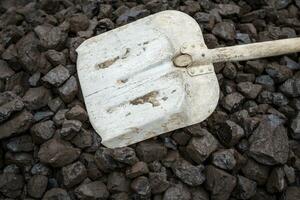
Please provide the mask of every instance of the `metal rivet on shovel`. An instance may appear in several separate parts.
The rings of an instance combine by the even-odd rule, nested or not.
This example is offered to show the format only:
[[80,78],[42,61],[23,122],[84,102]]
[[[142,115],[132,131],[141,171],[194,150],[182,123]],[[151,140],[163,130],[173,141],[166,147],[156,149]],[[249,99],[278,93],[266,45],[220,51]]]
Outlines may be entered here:
[[212,64],[218,62],[239,61],[292,53],[300,51],[300,39],[297,38],[212,49],[207,49],[198,23],[191,17],[181,12],[175,11],[164,11],[86,40],[78,47],[77,70],[82,92],[91,123],[95,130],[102,138],[103,145],[113,148],[125,146],[180,128],[201,122],[211,114],[217,105],[219,96],[219,87],[217,78]]

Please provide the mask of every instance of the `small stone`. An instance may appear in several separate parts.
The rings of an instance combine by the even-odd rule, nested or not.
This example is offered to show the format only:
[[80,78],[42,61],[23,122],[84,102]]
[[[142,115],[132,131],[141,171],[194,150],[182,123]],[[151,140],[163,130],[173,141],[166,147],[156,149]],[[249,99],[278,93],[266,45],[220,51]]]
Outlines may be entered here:
[[135,163],[132,167],[126,170],[126,176],[129,178],[135,178],[142,175],[147,174],[149,171],[147,164],[144,162],[140,161],[140,162]]
[[274,87],[275,84],[273,79],[268,75],[263,75],[256,77],[255,83],[259,84],[263,86],[263,89],[270,90],[268,91],[273,91],[275,90]]
[[148,178],[145,177],[145,176],[141,176],[137,178],[132,181],[131,185],[131,189],[136,193],[140,195],[147,196],[149,196],[151,192],[151,189],[150,184]]
[[66,65],[66,58],[64,53],[63,52],[59,52],[55,50],[48,50],[45,55],[46,55],[46,57],[50,63],[54,66],[61,65]]
[[281,83],[283,82],[289,78],[291,78],[293,74],[292,70],[291,70],[288,68],[286,66],[275,63],[272,63],[268,65],[267,64],[266,71],[273,79],[276,83]]
[[126,178],[124,174],[120,172],[113,172],[109,174],[107,181],[107,187],[109,191],[113,193],[118,192],[128,192],[129,190],[129,180],[127,179]]
[[70,76],[70,75],[69,71],[64,67],[65,66],[59,65],[48,72],[42,79],[45,82],[56,87],[58,87],[64,83]]
[[14,94],[15,98],[14,99],[1,105],[0,108],[0,123],[3,122],[9,118],[12,114],[22,110],[24,107],[24,105],[20,97],[19,97],[15,95]]
[[286,96],[293,97],[299,97],[300,95],[300,79],[294,78],[290,78],[292,79],[287,79],[279,88],[281,92],[285,94]]
[[32,114],[29,112],[25,110],[23,110],[8,121],[5,122],[0,125],[0,139],[1,139],[16,135],[26,131],[30,126],[32,124],[33,118]]
[[234,191],[234,196],[239,199],[249,199],[255,195],[256,194],[256,190],[257,186],[256,182],[242,176],[238,175],[237,178],[237,183],[236,187]]
[[32,197],[37,198],[41,198],[46,190],[48,181],[48,178],[46,176],[40,175],[34,175],[29,181],[27,187],[28,194]]
[[149,179],[151,187],[151,191],[154,195],[155,194],[161,193],[168,189],[169,185],[170,185],[167,179],[167,174],[163,172],[157,172],[153,173],[149,173]]
[[266,182],[268,178],[269,172],[269,167],[258,163],[255,161],[251,159],[248,159],[247,164],[243,166],[241,170],[242,170],[243,174],[248,178],[257,182],[259,186],[260,185],[264,185]]
[[235,187],[237,182],[235,177],[229,174],[222,170],[216,168],[210,165],[206,168],[206,175],[207,179],[206,183],[206,187],[211,193],[211,199],[220,200],[228,200],[231,193]]
[[93,137],[91,131],[86,130],[85,131],[82,127],[81,130],[72,138],[71,143],[75,145],[77,147],[81,149],[83,149],[87,148],[91,146],[93,142]]
[[64,108],[64,104],[62,100],[58,97],[56,98],[55,98],[51,100],[48,102],[48,107],[52,110],[50,111],[56,112],[60,109]]
[[38,175],[49,176],[51,172],[51,169],[45,165],[42,164],[42,163],[38,163],[34,165],[33,166],[31,169],[31,174],[34,175]]
[[65,113],[69,110],[65,109],[62,109],[58,111],[57,112],[53,118],[53,120],[56,126],[61,126],[65,120],[66,119],[65,117]]
[[55,126],[53,121],[49,120],[45,121],[43,121],[33,125],[30,130],[31,135],[34,142],[34,143],[39,144],[41,144],[46,141],[52,138],[56,130]]
[[75,119],[73,120],[78,120],[82,122],[84,122],[88,120],[88,115],[86,111],[80,106],[79,105],[75,105],[75,106],[71,108],[71,110],[66,113],[66,118],[70,120]]
[[30,86],[34,87],[38,86],[41,76],[41,73],[39,72],[35,72],[29,79],[28,81],[30,85]]
[[190,134],[187,134],[189,140],[191,137],[191,135],[197,137],[205,136],[205,135],[210,133],[206,130],[208,129],[202,128],[200,124],[194,124],[196,125],[189,126],[183,129],[188,133]]
[[194,200],[209,200],[209,195],[207,191],[202,188],[190,188],[190,190],[192,197],[191,199]]
[[225,170],[230,170],[234,169],[237,163],[237,162],[235,158],[235,153],[234,149],[223,149],[225,150],[220,150],[212,154],[212,162],[215,166]]
[[153,140],[148,140],[138,144],[136,148],[137,155],[140,159],[141,160],[145,162],[151,162],[155,160],[160,160],[164,158],[167,154],[167,149],[165,146],[158,142]]
[[34,147],[31,136],[27,135],[23,135],[23,136],[16,137],[9,139],[6,145],[6,147],[9,151],[14,152],[28,152],[33,151]]
[[45,49],[56,49],[58,50],[62,48],[65,43],[66,40],[68,35],[66,31],[61,27],[55,27],[48,24],[43,24],[45,25],[40,25],[34,28],[34,30],[38,37],[40,41],[40,45]]
[[286,56],[284,56],[283,61],[288,68],[292,70],[299,70],[300,68],[300,64],[298,63]]
[[256,193],[251,199],[252,200],[275,200],[277,199],[275,195],[272,195],[265,191],[265,190],[258,187]]
[[36,122],[48,120],[52,118],[54,114],[52,111],[38,111],[40,112],[36,112],[34,115],[34,121]]
[[287,184],[285,180],[285,173],[283,168],[281,167],[275,167],[271,172],[266,185],[267,191],[270,193],[274,193],[281,192],[286,188]]
[[17,42],[16,46],[18,57],[19,62],[21,63],[23,68],[27,71],[31,73],[35,73],[38,68],[40,59],[40,53],[38,47],[38,40],[33,32],[30,32],[23,37]]
[[15,73],[9,66],[6,61],[2,60],[0,60],[0,79],[5,79],[10,77],[15,74]]
[[49,164],[54,167],[61,167],[71,163],[78,158],[80,154],[80,150],[76,148],[72,147],[73,146],[69,143],[59,139],[53,138],[41,145],[40,149],[38,153],[38,157],[42,163]]
[[208,158],[210,154],[216,150],[219,144],[218,142],[211,133],[207,132],[205,136],[199,137],[193,137],[189,142],[186,148],[186,150],[189,155],[196,163],[200,164]]
[[289,167],[288,165],[284,165],[284,172],[288,182],[290,184],[294,183],[296,181],[296,177],[295,170],[293,167]]
[[82,124],[80,121],[76,120],[64,120],[63,125],[62,123],[62,128],[60,132],[61,136],[66,140],[70,140],[81,130]]
[[247,61],[245,68],[244,67],[245,72],[250,73],[255,73],[253,74],[258,75],[262,74],[263,70],[264,72],[265,65],[264,63],[258,60],[253,60],[255,61]]
[[3,173],[7,173],[18,174],[20,173],[20,168],[15,164],[10,164],[4,167],[6,168],[3,169]]
[[203,165],[195,166],[186,161],[182,159],[175,161],[172,165],[172,170],[176,176],[180,179],[185,183],[191,186],[198,186],[202,184],[205,180],[205,177],[203,173],[201,172],[204,170],[204,166]]
[[68,188],[70,188],[82,182],[87,176],[87,172],[85,166],[79,161],[76,162],[71,164],[63,167],[62,169],[62,173],[63,181],[64,185]]
[[237,87],[238,91],[242,93],[243,95],[244,96],[249,99],[255,99],[262,90],[262,86],[258,84],[254,84],[250,82],[242,82],[237,85]]
[[118,166],[117,162],[113,159],[113,150],[111,149],[101,147],[96,151],[95,156],[95,162],[98,168],[103,171],[106,172],[112,171],[113,170],[117,168]]
[[235,78],[237,74],[237,70],[234,64],[230,63],[226,63],[225,68],[224,66],[223,73],[224,77],[225,77],[232,80],[235,79]]
[[105,185],[100,181],[95,181],[90,183],[84,184],[82,184],[75,189],[75,193],[78,199],[94,200],[99,199],[106,199],[109,197],[109,193]]
[[296,200],[300,199],[300,193],[299,186],[290,186],[292,187],[288,187],[285,193],[286,199],[287,200]]
[[191,137],[191,136],[183,131],[176,131],[176,132],[172,134],[172,137],[174,141],[178,144],[183,146],[186,145]]
[[75,33],[79,31],[83,31],[87,29],[89,26],[89,20],[86,15],[82,14],[75,14],[71,16],[69,20],[70,26],[70,31],[71,31]]
[[30,88],[25,94],[23,97],[23,101],[26,107],[30,110],[37,110],[47,105],[49,101],[51,98],[51,94],[49,90],[42,86],[40,87],[34,88]]
[[217,24],[216,24],[212,31],[212,33],[221,38],[222,39],[232,41],[235,39],[235,29],[234,24],[227,22],[221,22]]
[[216,6],[220,9],[219,10],[220,15],[225,16],[238,15],[240,14],[240,7],[236,5],[232,4],[219,4]]
[[43,200],[52,200],[56,199],[67,200],[71,200],[71,199],[69,195],[66,190],[65,190],[61,188],[53,188],[49,190],[48,190],[43,197]]
[[129,147],[122,147],[120,148],[115,148],[113,151],[113,159],[114,159],[119,162],[131,165],[136,164],[134,163],[138,162],[138,158],[136,156],[134,149],[133,149]]
[[228,147],[231,147],[237,144],[241,138],[245,136],[245,133],[243,129],[239,125],[232,121],[228,120],[225,121],[225,122],[220,125],[220,128],[221,129],[217,130],[217,135],[219,139],[222,144]]
[[237,92],[235,92],[230,94],[229,94],[224,97],[222,102],[221,103],[221,104],[227,111],[232,112],[236,111],[236,110],[243,102],[245,98],[244,97],[244,96]]
[[62,86],[58,88],[58,91],[60,96],[64,102],[69,103],[73,100],[76,95],[78,91],[78,86],[76,78],[73,76],[71,76]]
[[119,193],[113,194],[110,196],[110,198],[112,200],[129,200],[130,199],[128,194],[124,192]]
[[24,184],[24,179],[22,175],[11,173],[3,173],[1,174],[0,175],[0,192],[6,196],[11,198],[15,198],[21,195]]
[[86,153],[82,153],[80,157],[80,161],[86,166],[87,172],[88,177],[93,180],[96,180],[102,177],[103,175],[102,173],[97,167],[94,159],[94,155],[92,154]]
[[187,187],[182,184],[177,184],[167,189],[163,196],[163,200],[189,200],[191,199],[191,195]]
[[268,115],[261,121],[259,125],[255,130],[249,139],[250,144],[249,155],[257,161],[261,163],[266,165],[285,164],[287,161],[289,152],[289,148],[287,132],[286,128],[282,125],[283,121],[278,117],[274,115]]

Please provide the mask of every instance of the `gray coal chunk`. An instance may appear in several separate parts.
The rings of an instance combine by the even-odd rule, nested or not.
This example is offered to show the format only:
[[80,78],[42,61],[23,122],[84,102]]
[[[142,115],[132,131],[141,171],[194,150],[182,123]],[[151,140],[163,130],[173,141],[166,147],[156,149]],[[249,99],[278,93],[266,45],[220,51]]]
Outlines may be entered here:
[[108,175],[107,183],[107,187],[108,189],[111,193],[122,192],[129,192],[130,188],[130,183],[129,179],[127,179],[124,173],[120,172],[113,172]]
[[26,131],[29,128],[33,121],[33,117],[31,113],[25,110],[23,110],[15,115],[14,117],[9,120],[5,122],[0,125],[0,139],[1,139],[16,135]]
[[237,184],[235,189],[234,192],[233,191],[235,197],[239,199],[249,199],[255,195],[256,194],[257,186],[256,182],[252,180],[242,176],[238,175],[237,178]]
[[62,168],[62,176],[64,185],[68,188],[70,188],[82,182],[87,176],[87,171],[84,165],[79,161],[76,162],[63,167]]
[[217,140],[211,133],[207,132],[206,133],[204,136],[200,137],[193,137],[189,142],[186,148],[187,153],[188,153],[192,160],[199,164],[200,164],[207,159],[210,155],[212,153],[217,149],[219,144]]
[[173,172],[180,180],[188,185],[193,186],[198,186],[202,184],[205,180],[205,176],[203,172],[204,168],[204,166],[202,165],[195,166],[188,162],[188,161],[182,159],[175,161],[172,165],[172,170]]
[[136,156],[135,150],[133,148],[127,147],[121,147],[119,148],[115,148],[113,151],[113,159],[117,160],[116,161],[130,165],[132,165],[138,162],[138,158]]
[[37,198],[41,198],[46,190],[47,189],[48,179],[46,176],[40,175],[33,175],[35,176],[31,177],[27,185],[27,189],[28,193],[31,197]]
[[241,169],[241,170],[246,177],[257,182],[258,185],[264,185],[266,182],[268,178],[270,170],[270,166],[266,166],[256,162],[255,160],[250,159],[249,158],[247,162]]
[[76,78],[73,76],[71,76],[63,85],[58,88],[58,92],[62,100],[66,103],[70,103],[75,97],[78,92],[78,84]]
[[286,199],[287,200],[296,200],[300,199],[300,191],[298,186],[290,186],[292,187],[288,187],[285,193]]
[[213,34],[222,39],[228,41],[232,41],[236,38],[235,37],[236,32],[234,24],[229,22],[221,22],[217,24],[216,24],[212,31]]
[[289,153],[289,146],[287,132],[286,128],[283,125],[283,120],[275,115],[268,115],[262,120],[249,139],[250,144],[249,155],[257,161],[263,164],[268,165],[285,164],[287,161]]
[[163,144],[153,140],[146,140],[148,141],[144,141],[138,144],[136,148],[136,152],[139,159],[145,162],[151,162],[155,160],[160,160],[164,158],[167,154],[167,149]]
[[153,194],[157,194],[162,193],[169,188],[170,184],[168,180],[167,179],[167,174],[164,172],[153,172],[149,173],[149,179],[151,187],[151,191]]
[[228,173],[213,166],[209,165],[206,169],[206,176],[207,178],[206,183],[206,187],[211,193],[211,199],[214,200],[226,200],[230,198],[231,193],[235,187],[237,182],[236,177],[235,177]]
[[0,175],[0,192],[6,196],[12,198],[16,198],[21,195],[24,184],[24,178],[22,175],[13,173],[3,173],[1,174]]
[[38,153],[38,157],[42,163],[48,164],[52,166],[53,167],[61,167],[71,163],[77,159],[79,157],[80,153],[80,149],[76,148],[75,148],[69,143],[60,139],[53,138],[42,144],[40,148]]
[[75,189],[75,195],[76,195],[78,199],[87,200],[96,200],[100,199],[103,200],[108,199],[109,195],[109,193],[105,184],[100,181],[93,181],[95,182],[85,183],[87,184],[82,184]]
[[33,151],[34,147],[34,145],[32,141],[32,139],[30,135],[21,135],[23,136],[13,137],[15,138],[10,138],[6,144],[6,147],[9,151],[14,152],[28,152]]
[[149,169],[148,168],[147,163],[140,161],[136,163],[126,170],[126,176],[129,178],[135,178],[142,175],[147,174],[149,173]]
[[273,168],[269,176],[266,186],[268,192],[271,193],[276,193],[284,191],[287,185],[287,183],[285,177],[285,173],[283,167],[276,167],[274,168]]
[[235,150],[233,149],[225,149],[223,150],[219,150],[213,153],[212,156],[212,164],[216,165],[215,166],[225,170],[231,170],[235,168],[237,164],[237,161],[235,157]]
[[53,188],[49,190],[48,190],[43,197],[42,200],[52,200],[56,199],[63,200],[71,200],[71,199],[69,195],[66,190],[65,190],[61,188]]
[[176,185],[169,187],[165,192],[163,196],[163,200],[190,200],[191,198],[191,194],[187,187],[188,186],[186,186],[182,184],[176,184]]
[[33,141],[37,144],[41,144],[48,140],[52,138],[55,133],[56,129],[53,121],[51,120],[46,120],[48,121],[43,121],[35,124],[31,127],[30,131]]
[[47,106],[47,105],[51,98],[51,91],[42,86],[39,87],[33,88],[31,88],[27,91],[23,97],[23,101],[26,107],[30,110],[37,110],[43,107]]
[[59,65],[48,72],[42,79],[45,82],[56,87],[58,87],[64,83],[70,76],[69,70],[64,67],[65,66]]
[[151,188],[150,183],[147,177],[143,176],[141,176],[135,179],[131,182],[131,189],[136,193],[143,196],[147,196],[149,197],[151,193]]

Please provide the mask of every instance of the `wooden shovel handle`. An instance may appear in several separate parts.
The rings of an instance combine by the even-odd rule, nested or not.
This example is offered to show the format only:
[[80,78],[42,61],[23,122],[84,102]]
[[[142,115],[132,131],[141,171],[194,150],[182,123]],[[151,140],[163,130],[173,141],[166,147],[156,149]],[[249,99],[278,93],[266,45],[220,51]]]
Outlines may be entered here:
[[230,61],[241,61],[254,59],[275,56],[293,53],[300,52],[300,38],[294,38],[290,39],[285,39],[265,42],[248,44],[244,45],[240,45],[229,47],[225,47],[213,49],[207,49],[205,53],[204,51],[201,56],[202,57],[200,62],[207,63],[227,62]]

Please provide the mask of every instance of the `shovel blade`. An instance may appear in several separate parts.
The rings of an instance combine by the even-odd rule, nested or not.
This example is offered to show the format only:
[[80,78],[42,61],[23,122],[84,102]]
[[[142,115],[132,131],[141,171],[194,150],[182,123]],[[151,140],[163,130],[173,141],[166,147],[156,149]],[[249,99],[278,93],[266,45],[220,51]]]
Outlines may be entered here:
[[183,13],[176,11],[164,11],[89,39],[84,42],[78,47],[77,70],[82,92],[90,120],[93,127],[102,138],[103,145],[112,148],[125,146],[180,128],[201,122],[211,114],[217,105],[219,94],[218,82],[214,72],[191,77],[185,68],[178,68],[173,65],[172,58],[180,52],[180,48],[186,43],[200,43],[206,48],[200,28],[194,19]]

